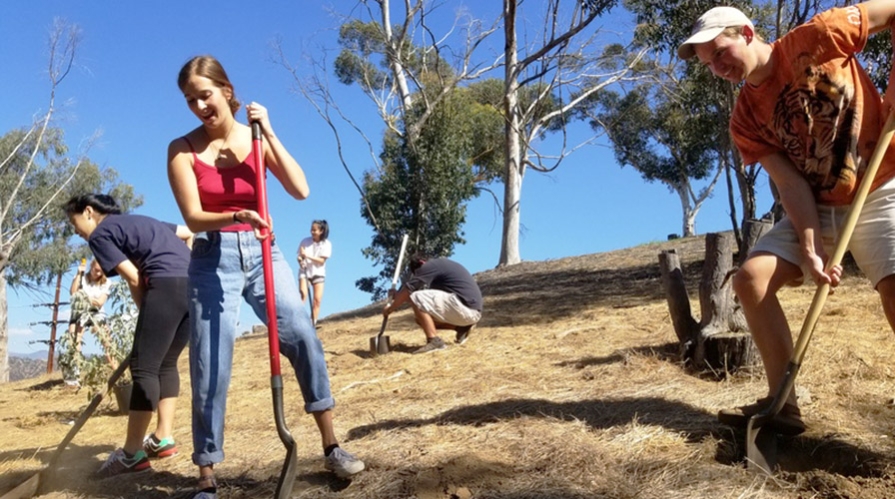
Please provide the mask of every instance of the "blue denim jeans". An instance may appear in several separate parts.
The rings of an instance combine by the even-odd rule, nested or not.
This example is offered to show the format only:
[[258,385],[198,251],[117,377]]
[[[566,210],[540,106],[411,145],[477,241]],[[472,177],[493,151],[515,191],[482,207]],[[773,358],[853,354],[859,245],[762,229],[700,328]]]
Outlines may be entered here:
[[[234,343],[237,336],[237,324],[242,298],[247,301],[259,319],[267,324],[261,245],[252,232],[215,232],[196,233],[189,269],[189,283],[191,338],[189,353],[192,394],[193,463],[202,466],[224,461],[223,436],[227,393],[231,374]],[[306,307],[301,306],[301,300],[291,269],[274,243],[272,254],[280,350],[293,366],[305,403],[304,408],[308,413],[329,410],[334,406],[322,344],[317,337]]]

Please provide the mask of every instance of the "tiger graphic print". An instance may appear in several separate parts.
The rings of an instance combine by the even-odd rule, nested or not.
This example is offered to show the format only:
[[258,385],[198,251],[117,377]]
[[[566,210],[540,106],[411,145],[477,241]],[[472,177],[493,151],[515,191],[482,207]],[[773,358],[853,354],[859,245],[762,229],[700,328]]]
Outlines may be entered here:
[[851,192],[856,184],[858,173],[864,166],[858,152],[858,132],[860,126],[854,104],[854,89],[847,78],[838,78],[836,73],[821,70],[809,53],[803,53],[793,59],[793,74],[797,75],[797,80],[784,86],[775,104],[773,115],[773,129],[786,153],[805,177],[817,198],[834,197],[838,191]]

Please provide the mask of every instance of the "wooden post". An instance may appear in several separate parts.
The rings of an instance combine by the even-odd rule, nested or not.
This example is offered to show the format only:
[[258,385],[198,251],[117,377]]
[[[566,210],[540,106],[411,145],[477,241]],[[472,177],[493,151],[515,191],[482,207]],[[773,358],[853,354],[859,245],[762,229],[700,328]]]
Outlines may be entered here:
[[54,366],[55,349],[59,307],[60,305],[60,293],[63,274],[61,272],[57,274],[57,280],[53,305],[53,310],[48,349],[47,368],[46,374],[50,374],[53,372]]

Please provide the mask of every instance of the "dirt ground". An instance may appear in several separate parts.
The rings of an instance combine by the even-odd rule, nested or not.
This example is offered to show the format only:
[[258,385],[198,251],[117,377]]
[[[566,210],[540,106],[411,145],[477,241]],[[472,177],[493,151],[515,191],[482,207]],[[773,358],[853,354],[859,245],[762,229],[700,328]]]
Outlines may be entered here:
[[[537,499],[582,498],[849,498],[878,499],[895,497],[895,432],[893,399],[895,344],[876,295],[862,276],[852,274],[828,301],[798,379],[803,414],[810,428],[803,436],[780,443],[781,470],[771,477],[744,467],[744,435],[716,422],[718,409],[750,402],[765,394],[766,384],[760,369],[721,378],[682,366],[661,285],[657,256],[662,249],[676,248],[683,263],[695,315],[699,309],[696,295],[704,249],[704,238],[696,237],[605,253],[518,265],[476,274],[485,296],[485,317],[464,346],[453,345],[453,331],[443,332],[449,349],[421,356],[408,354],[424,342],[407,309],[393,316],[388,325],[393,353],[371,358],[368,341],[381,326],[380,304],[325,318],[319,331],[327,355],[336,407],[336,430],[344,448],[364,458],[368,469],[349,482],[324,471],[320,441],[311,417],[303,414],[298,386],[284,362],[287,423],[298,444],[299,470],[292,496],[300,498]],[[272,416],[266,336],[246,336],[237,343],[227,419],[226,460],[216,468],[222,498],[272,497],[285,451],[277,436]],[[122,443],[127,418],[114,414],[114,403],[104,403],[62,456],[57,472],[45,478],[42,498],[189,497],[197,473],[190,459],[189,390],[181,398],[175,435],[182,451],[177,457],[153,462],[153,472],[98,481],[90,477],[108,453]],[[0,494],[40,470],[87,401],[85,394],[64,389],[58,375],[0,385]],[[807,286],[785,289],[783,302],[797,331],[815,290]],[[181,364],[184,388],[189,387],[185,354]]]

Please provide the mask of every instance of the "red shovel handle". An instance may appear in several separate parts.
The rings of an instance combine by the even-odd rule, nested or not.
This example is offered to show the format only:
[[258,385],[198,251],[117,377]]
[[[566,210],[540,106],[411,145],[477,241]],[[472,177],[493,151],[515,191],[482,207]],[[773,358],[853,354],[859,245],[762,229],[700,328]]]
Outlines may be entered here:
[[[261,228],[260,232],[263,237],[261,242],[267,318],[270,363],[272,376],[277,376],[281,374],[275,293],[272,260],[272,246],[269,228]],[[269,222],[269,217],[266,186],[266,169],[264,163],[264,159],[262,143],[262,133],[260,124],[256,121],[251,123],[253,144],[253,154],[256,171],[256,188],[258,211],[261,218]]]

